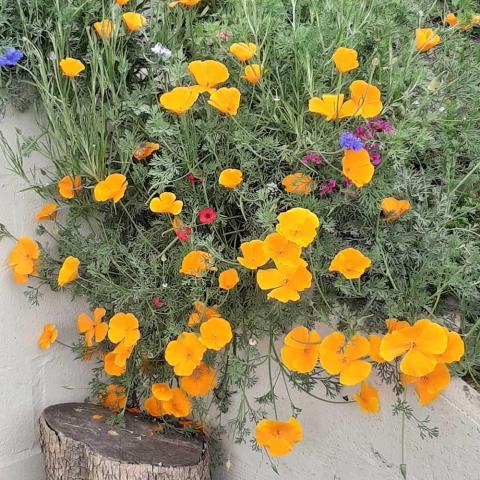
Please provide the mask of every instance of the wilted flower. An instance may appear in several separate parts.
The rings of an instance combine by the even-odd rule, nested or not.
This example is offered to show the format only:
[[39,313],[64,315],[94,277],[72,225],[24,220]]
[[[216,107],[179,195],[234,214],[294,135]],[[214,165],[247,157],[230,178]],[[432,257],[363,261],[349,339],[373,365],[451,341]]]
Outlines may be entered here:
[[419,52],[426,52],[433,48],[441,42],[440,35],[434,34],[433,30],[428,28],[429,29],[416,29],[416,47]]

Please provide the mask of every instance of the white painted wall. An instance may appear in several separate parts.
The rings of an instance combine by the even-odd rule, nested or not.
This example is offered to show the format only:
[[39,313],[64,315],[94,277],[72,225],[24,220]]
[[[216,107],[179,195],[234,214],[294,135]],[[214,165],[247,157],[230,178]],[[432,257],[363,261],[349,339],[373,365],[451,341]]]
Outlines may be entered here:
[[[45,323],[57,324],[60,339],[67,344],[77,337],[75,323],[75,312],[85,306],[79,304],[73,309],[69,296],[45,290],[39,306],[30,306],[24,295],[25,288],[14,283],[11,279],[11,273],[5,262],[14,240],[3,239],[0,243],[0,474],[0,480],[43,480],[43,469],[37,439],[37,419],[42,409],[53,403],[82,400],[86,397],[90,371],[86,365],[74,360],[70,350],[56,343],[47,353],[39,350],[36,343]],[[0,220],[13,235],[36,238],[34,215],[44,203],[32,192],[20,192],[25,186],[18,178],[9,172],[7,163],[0,152]],[[27,134],[33,134],[35,122],[32,115],[15,113],[0,120],[0,131],[15,146],[15,127],[20,128]],[[27,165],[42,165],[42,159],[32,156]],[[45,234],[40,241],[48,247],[53,243]],[[64,389],[64,385],[79,387],[74,390]]]
[[[68,296],[46,292],[39,307],[31,307],[24,299],[23,288],[11,283],[9,270],[4,266],[0,270],[0,323],[2,327],[0,341],[0,480],[43,480],[42,462],[36,438],[36,424],[39,413],[46,405],[66,401],[83,400],[89,376],[88,366],[74,360],[69,351],[57,344],[46,353],[37,349],[36,341],[44,323],[57,323],[61,339],[67,343],[76,337],[74,313],[85,308],[78,303],[73,309]],[[375,417],[367,417],[359,411],[356,405],[329,405],[302,395],[295,394],[295,403],[303,409],[299,419],[304,428],[304,438],[291,455],[279,462],[280,477],[273,473],[266,457],[252,451],[249,445],[226,445],[231,454],[231,470],[219,469],[215,480],[402,480],[397,467],[400,462],[400,419],[390,414],[394,398],[388,388],[381,386],[382,411]],[[429,407],[415,410],[420,419],[430,414],[432,424],[440,427],[440,438],[421,441],[413,423],[407,426],[407,462],[410,480],[480,480],[480,396],[460,380],[455,380],[443,396]],[[35,237],[33,215],[43,203],[31,193],[19,193],[22,184],[8,172],[5,160],[0,158],[0,219],[15,236],[27,235]],[[27,133],[34,131],[34,122],[30,114],[14,114],[0,121],[0,130],[13,141],[15,125]],[[0,264],[4,261],[14,242],[4,240],[0,245]],[[279,398],[280,416],[289,417],[287,398]],[[74,390],[63,389],[63,384],[78,387]],[[33,157],[32,162],[40,164],[41,159]],[[416,405],[415,399],[410,397],[412,405]],[[44,235],[41,242],[48,242]]]

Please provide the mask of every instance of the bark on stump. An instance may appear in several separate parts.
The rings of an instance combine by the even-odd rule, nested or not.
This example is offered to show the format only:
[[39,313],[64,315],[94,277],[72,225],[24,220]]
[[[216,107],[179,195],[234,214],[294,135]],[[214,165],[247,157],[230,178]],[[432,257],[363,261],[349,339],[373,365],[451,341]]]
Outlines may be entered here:
[[[174,433],[163,434],[155,432],[155,423],[126,413],[124,427],[115,427],[104,422],[112,413],[98,405],[83,403],[66,403],[46,408],[40,418],[40,440],[45,462],[47,480],[210,480],[209,456],[206,444],[202,439],[190,438]],[[99,422],[92,419],[93,414],[104,416]]]

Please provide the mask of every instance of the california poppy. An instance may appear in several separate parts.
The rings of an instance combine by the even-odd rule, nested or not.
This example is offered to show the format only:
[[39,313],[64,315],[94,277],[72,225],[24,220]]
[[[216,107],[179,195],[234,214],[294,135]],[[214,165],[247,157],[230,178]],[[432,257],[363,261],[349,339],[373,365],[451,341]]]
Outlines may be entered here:
[[444,23],[449,26],[452,27],[456,26],[458,24],[458,20],[455,14],[451,12],[450,12],[445,16],[444,21]]
[[39,348],[43,350],[48,350],[53,342],[54,343],[57,338],[58,334],[55,325],[51,324],[45,324],[42,333],[39,338],[37,343]]
[[299,245],[288,240],[285,237],[278,233],[271,233],[264,239],[263,246],[264,252],[275,262],[276,266],[282,265],[291,266],[305,265],[305,262],[300,257],[302,250]]
[[98,37],[106,40],[110,39],[111,34],[115,29],[115,25],[109,20],[105,20],[98,21],[93,24],[93,28],[95,31]]
[[192,251],[187,254],[183,259],[180,271],[183,275],[191,276],[199,278],[208,270],[212,269],[212,259],[211,255],[206,252],[200,251]]
[[282,180],[282,184],[284,188],[287,193],[291,193],[299,195],[307,195],[311,193],[312,189],[312,179],[307,175],[300,173],[296,173],[287,176]]
[[190,401],[183,391],[179,388],[172,388],[172,399],[162,402],[162,410],[164,415],[171,415],[177,418],[188,416],[191,412],[192,409]]
[[358,68],[359,64],[357,59],[358,55],[356,50],[340,47],[333,53],[332,59],[338,72],[345,73],[353,70]]
[[355,104],[351,101],[344,102],[344,94],[335,95],[325,94],[321,98],[317,97],[314,97],[309,100],[308,108],[309,112],[323,116],[328,121],[354,116],[356,109]]
[[237,271],[232,268],[227,270],[223,271],[219,274],[219,288],[228,291],[232,289],[237,285],[239,281],[239,277]]
[[347,280],[359,279],[371,265],[371,260],[359,251],[353,248],[349,248],[339,251],[330,264],[329,269],[330,272],[340,272]]
[[354,399],[359,406],[362,412],[373,415],[378,413],[380,407],[377,389],[370,386],[365,382],[361,383],[360,391],[354,395]]
[[200,335],[199,340],[202,345],[211,350],[219,351],[228,344],[233,337],[232,330],[229,322],[221,317],[212,317],[200,325]]
[[78,276],[78,270],[80,262],[78,258],[72,256],[68,256],[64,261],[59,271],[57,280],[58,286],[62,287],[67,284],[73,282]]
[[241,184],[243,179],[243,175],[241,171],[237,169],[230,169],[232,168],[223,170],[220,174],[218,181],[221,186],[227,189],[232,189],[236,188],[240,184]]
[[381,208],[382,212],[385,216],[386,222],[391,222],[396,220],[410,210],[410,203],[406,200],[398,200],[393,197],[387,197],[382,200],[381,204]]
[[242,78],[248,82],[254,85],[260,81],[263,73],[262,68],[259,64],[253,64],[245,67],[244,71],[244,75]]
[[171,388],[167,385],[163,383],[161,384],[154,384],[151,386],[151,390],[152,394],[157,400],[162,401],[167,401],[171,399],[173,395]]
[[55,204],[50,203],[45,205],[44,205],[40,211],[35,215],[35,220],[37,221],[50,220],[55,220],[57,216],[57,205]]
[[126,189],[128,185],[128,181],[124,175],[117,173],[108,175],[103,181],[98,182],[94,188],[93,194],[95,202],[100,202],[111,201],[115,204],[122,199],[125,193]]
[[370,160],[370,156],[366,149],[362,149],[357,151],[351,150],[345,150],[342,160],[342,172],[344,176],[354,184],[357,188],[361,188],[368,184],[372,180],[375,170]]
[[241,62],[245,62],[250,59],[255,55],[257,50],[257,46],[253,43],[235,43],[230,46],[229,51],[235,58]]
[[205,91],[213,92],[216,86],[228,80],[229,74],[227,67],[218,61],[212,60],[207,60],[203,61],[197,60],[190,63],[187,68],[189,72],[198,84],[193,88],[200,93],[207,92]]
[[144,160],[150,156],[159,149],[159,144],[150,142],[146,142],[146,143],[139,145],[136,146],[133,150],[132,154],[134,159],[138,161]]
[[416,29],[416,49],[420,52],[424,53],[430,50],[436,46],[441,42],[440,36],[434,33],[432,29],[428,28],[426,29]]
[[175,194],[171,192],[163,192],[157,197],[153,198],[150,202],[149,206],[150,210],[154,213],[159,213],[177,215],[181,213],[183,207],[183,203],[181,200],[177,200]]
[[349,108],[350,110],[352,108],[350,102],[354,104],[354,116],[360,116],[366,119],[373,118],[380,114],[383,108],[383,105],[381,101],[381,92],[377,87],[362,80],[355,80],[349,87],[350,92]]
[[123,346],[130,348],[136,345],[136,344],[140,338],[140,332],[137,318],[132,313],[121,313],[116,314],[110,319],[108,327],[108,337],[111,342],[115,344],[122,342]]
[[13,279],[17,284],[26,284],[30,275],[36,275],[36,262],[40,256],[40,251],[37,243],[28,237],[20,237],[17,241],[15,246],[11,251],[7,259],[7,265],[11,267],[12,271]]
[[77,318],[77,325],[78,331],[84,335],[86,348],[90,348],[93,344],[93,340],[98,343],[102,342],[105,338],[108,330],[108,326],[106,322],[101,322],[106,313],[105,308],[95,308],[93,311],[92,320],[86,313],[81,313]]
[[325,337],[320,346],[320,363],[323,369],[331,375],[340,375],[339,380],[342,385],[350,386],[355,385],[363,381],[370,375],[372,364],[362,359],[369,355],[370,346],[368,340],[359,334],[354,335],[350,340],[346,341],[344,335],[339,332],[335,332]]
[[197,324],[201,323],[213,317],[220,317],[219,313],[216,307],[208,307],[203,303],[199,301],[194,301],[193,304],[194,312],[190,314],[188,321],[188,326],[193,326]]
[[450,382],[450,374],[448,368],[443,364],[439,363],[435,367],[433,371],[423,376],[419,377],[406,375],[402,375],[401,379],[403,384],[406,385],[412,384],[419,400],[420,405],[424,406],[430,403],[438,397],[442,391],[446,389]]
[[319,350],[321,339],[315,330],[310,331],[304,327],[296,327],[290,331],[284,340],[284,344],[280,351],[282,363],[291,371],[305,374],[311,372],[315,367],[319,360]]
[[289,454],[295,445],[302,440],[303,436],[302,427],[296,419],[290,418],[287,422],[283,422],[272,420],[262,420],[256,425],[255,436],[257,445],[265,448],[270,456],[275,457],[281,457]]
[[146,22],[146,18],[142,15],[137,13],[131,12],[126,12],[121,16],[125,26],[129,32],[136,32],[140,30],[144,26]]
[[78,76],[86,68],[81,61],[68,57],[63,59],[59,62],[59,66],[64,76],[71,78]]
[[235,87],[229,88],[223,87],[211,93],[208,103],[210,105],[217,110],[229,116],[235,116],[237,113],[239,107],[241,94],[239,90]]
[[185,7],[190,8],[198,4],[201,0],[177,0],[170,2],[168,5],[169,8],[172,8],[176,6],[177,5],[181,5]]
[[178,336],[176,340],[170,341],[165,350],[165,359],[168,364],[173,367],[176,375],[181,376],[188,376],[192,374],[195,369],[200,363],[207,348],[201,343],[196,335],[192,333],[185,332]]
[[195,103],[200,93],[192,87],[177,87],[172,90],[160,96],[159,100],[162,107],[179,115],[185,114]]
[[81,183],[80,178],[76,176],[74,177],[69,176],[65,176],[59,181],[57,185],[58,191],[61,197],[65,199],[70,199],[74,198],[75,194],[81,189]]
[[242,243],[240,246],[240,250],[243,256],[237,257],[237,261],[244,267],[248,269],[254,270],[261,266],[265,265],[270,259],[269,255],[265,252],[264,247],[264,242],[260,240],[254,240]]
[[215,387],[215,372],[213,368],[207,366],[202,362],[195,369],[192,374],[188,376],[184,376],[180,378],[180,388],[192,397],[201,397],[205,395]]
[[277,217],[278,222],[276,227],[276,231],[288,240],[302,247],[306,247],[312,243],[317,234],[317,230],[320,225],[319,219],[314,213],[307,209],[297,207],[281,213]]
[[112,412],[116,413],[122,410],[125,406],[126,401],[125,390],[122,386],[111,384],[106,387],[105,394],[102,401],[102,405],[106,408],[110,409]]

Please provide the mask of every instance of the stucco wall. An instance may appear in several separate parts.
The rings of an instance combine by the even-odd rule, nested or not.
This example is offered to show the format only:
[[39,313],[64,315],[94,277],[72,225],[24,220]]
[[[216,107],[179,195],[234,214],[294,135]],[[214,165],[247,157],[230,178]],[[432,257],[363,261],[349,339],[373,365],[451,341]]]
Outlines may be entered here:
[[[75,312],[84,305],[77,304],[74,309],[68,296],[45,290],[39,306],[31,306],[24,297],[25,288],[12,283],[10,270],[5,266],[5,260],[14,242],[4,238],[0,243],[0,455],[0,480],[43,480],[42,464],[37,439],[37,418],[42,409],[47,405],[64,401],[83,400],[87,392],[89,373],[87,366],[74,360],[70,350],[56,343],[47,353],[38,349],[36,342],[44,323],[55,323],[60,333],[59,338],[67,344],[77,336],[75,330]],[[32,192],[19,192],[26,186],[8,171],[7,163],[0,152],[0,220],[13,235],[36,237],[34,215],[42,205],[42,201]],[[15,145],[15,126],[28,134],[35,132],[33,116],[29,114],[9,114],[0,121],[0,130],[11,143]],[[28,165],[42,165],[42,159],[34,157],[28,161]],[[45,234],[40,239],[43,245],[52,247],[52,243]],[[64,388],[64,386],[74,386],[73,390]]]
[[[74,314],[85,307],[78,302],[73,306],[68,296],[45,291],[38,307],[31,306],[25,301],[24,288],[11,283],[9,270],[4,266],[0,270],[0,406],[0,480],[43,480],[42,463],[37,441],[36,421],[39,413],[46,405],[65,401],[82,400],[86,395],[89,375],[87,366],[74,360],[70,352],[58,344],[46,353],[37,349],[36,340],[44,323],[56,323],[59,329],[61,340],[67,343],[76,337]],[[381,387],[382,409],[377,417],[368,417],[360,413],[356,405],[332,405],[319,402],[304,395],[294,395],[296,405],[303,409],[299,419],[304,428],[304,440],[291,455],[279,462],[279,476],[273,472],[266,457],[252,451],[249,445],[225,445],[231,456],[231,470],[219,469],[215,480],[290,480],[299,478],[303,480],[401,480],[398,468],[400,461],[400,418],[392,416],[391,409],[394,399],[388,388]],[[430,407],[414,410],[418,418],[431,417],[431,424],[440,428],[440,437],[433,440],[420,440],[416,425],[407,423],[407,462],[410,480],[478,480],[480,476],[478,465],[480,454],[480,396],[460,380],[455,380],[443,396]],[[7,169],[6,161],[0,155],[0,199],[2,205],[0,219],[15,236],[27,235],[35,238],[34,214],[42,203],[33,193],[19,191],[24,186]],[[14,141],[14,128],[18,127],[27,133],[35,131],[32,114],[11,114],[0,121],[0,129],[9,140]],[[14,242],[4,239],[0,244],[0,261],[2,265]],[[280,416],[288,419],[287,398],[279,398]],[[30,162],[40,166],[42,159],[32,158]],[[48,237],[42,236],[41,241],[49,245]],[[265,393],[265,385],[257,391]],[[76,389],[64,389],[65,384]],[[412,405],[416,405],[415,399],[410,397]]]

